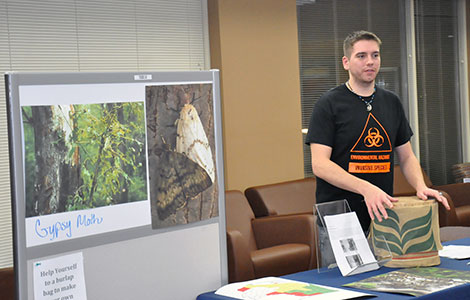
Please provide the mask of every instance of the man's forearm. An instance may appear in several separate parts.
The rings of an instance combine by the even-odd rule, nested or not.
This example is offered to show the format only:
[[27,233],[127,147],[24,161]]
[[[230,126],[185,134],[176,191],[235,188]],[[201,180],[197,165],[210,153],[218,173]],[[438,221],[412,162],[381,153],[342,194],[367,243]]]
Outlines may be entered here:
[[380,222],[382,220],[382,216],[387,219],[386,207],[391,208],[393,207],[392,202],[397,201],[378,187],[367,181],[359,178],[349,173],[343,169],[337,164],[330,159],[331,155],[331,148],[327,146],[315,144],[311,144],[312,162],[312,167],[314,174],[318,177],[339,188],[363,195],[371,219],[377,218]]
[[318,177],[339,188],[363,195],[365,189],[367,185],[370,185],[370,183],[355,176],[347,172],[334,162],[330,160],[322,160],[318,161],[312,161],[312,169],[314,174]]
[[410,185],[417,191],[427,188],[423,175],[421,167],[415,155],[412,153],[407,155],[399,155],[399,160],[400,166],[405,177]]

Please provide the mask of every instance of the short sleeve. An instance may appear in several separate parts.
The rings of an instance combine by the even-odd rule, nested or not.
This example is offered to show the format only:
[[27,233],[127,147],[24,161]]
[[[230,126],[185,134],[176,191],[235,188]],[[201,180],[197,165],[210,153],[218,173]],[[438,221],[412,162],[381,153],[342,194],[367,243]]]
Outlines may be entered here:
[[413,132],[406,117],[403,107],[399,99],[397,99],[398,105],[397,103],[398,111],[398,118],[399,122],[398,127],[395,146],[397,147],[402,145],[408,142],[411,138],[413,134]]
[[326,145],[332,147],[334,143],[334,135],[335,127],[334,116],[328,97],[324,95],[318,100],[313,109],[309,124],[308,132],[305,140],[305,144],[309,145],[312,143],[316,143]]

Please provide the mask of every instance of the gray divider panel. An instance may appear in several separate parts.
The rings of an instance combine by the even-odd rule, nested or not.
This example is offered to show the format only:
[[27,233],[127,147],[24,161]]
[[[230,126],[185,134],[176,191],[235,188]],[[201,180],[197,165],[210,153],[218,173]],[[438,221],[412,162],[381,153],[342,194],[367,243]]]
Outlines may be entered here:
[[[18,300],[34,299],[34,263],[77,253],[82,253],[87,299],[195,299],[198,294],[216,289],[227,282],[222,131],[218,70],[179,72],[37,73],[6,73],[14,242],[14,253]],[[86,125],[95,115],[103,116],[100,122],[110,125],[94,139],[95,148],[89,148],[91,132],[101,124]],[[117,142],[110,133],[126,136],[126,128],[131,130],[133,144],[126,144],[131,138],[124,138],[122,144]],[[80,147],[81,138],[88,139],[88,146]],[[50,153],[62,151],[58,158]],[[58,147],[65,142],[66,150]],[[130,150],[139,152],[132,156]],[[76,163],[65,162],[74,159]]]

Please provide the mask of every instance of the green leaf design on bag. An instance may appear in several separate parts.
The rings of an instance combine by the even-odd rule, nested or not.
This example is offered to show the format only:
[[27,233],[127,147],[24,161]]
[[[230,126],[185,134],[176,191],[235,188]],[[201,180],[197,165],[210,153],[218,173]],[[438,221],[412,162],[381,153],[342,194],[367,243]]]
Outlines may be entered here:
[[[430,207],[428,212],[425,215],[408,221],[400,229],[399,222],[399,217],[394,211],[387,209],[387,213],[389,218],[384,220],[379,224],[374,223],[372,228],[376,246],[377,248],[387,249],[385,242],[379,241],[375,238],[377,236],[383,236],[386,240],[390,251],[398,255],[433,250],[437,250],[432,231],[430,236],[426,241],[413,243],[414,239],[418,237],[422,237],[426,235],[431,231],[432,219],[432,207]],[[383,226],[392,231],[386,232],[377,228]],[[408,247],[407,243],[412,243]]]
[[[378,243],[377,247],[380,248],[387,250],[390,249],[390,251],[398,255],[402,255],[403,253],[401,248],[395,244],[390,242],[387,239],[387,243],[383,242],[382,243]],[[388,244],[388,249],[387,247]]]
[[422,224],[419,224],[415,227],[419,227],[416,229],[410,230],[403,236],[402,243],[403,246],[409,241],[417,237],[420,237],[425,235],[430,231],[431,227],[431,218],[429,218],[428,222],[424,224],[426,226],[422,227],[421,228]]
[[[386,209],[387,213],[388,214],[389,214],[389,218],[387,219],[383,219],[380,225],[383,226],[394,229],[398,234],[400,232],[399,221],[398,217],[394,212],[395,216],[391,216],[388,211],[393,212],[390,210]],[[396,218],[394,217],[396,216]]]
[[421,243],[419,243],[412,245],[407,249],[406,253],[412,253],[430,251],[436,251],[437,249],[434,239],[434,237],[432,233],[429,238],[425,241]]
[[432,210],[430,206],[429,211],[426,215],[415,219],[413,219],[405,223],[402,228],[400,233],[402,234],[411,229],[419,227],[424,225],[429,222],[431,224]]
[[376,229],[374,229],[374,236],[383,236],[387,242],[388,243],[395,243],[401,247],[401,242],[400,237],[396,234],[391,232],[387,232]]
[[390,209],[386,209],[387,215],[388,213],[389,218],[393,218],[391,219],[396,220],[397,223],[399,223],[399,217],[396,213],[396,212]]

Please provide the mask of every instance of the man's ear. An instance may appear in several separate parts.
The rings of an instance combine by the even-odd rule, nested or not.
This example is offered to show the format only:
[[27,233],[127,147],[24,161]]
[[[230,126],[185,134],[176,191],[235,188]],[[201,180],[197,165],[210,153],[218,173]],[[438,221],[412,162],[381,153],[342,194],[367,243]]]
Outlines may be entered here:
[[349,59],[345,56],[342,57],[343,68],[347,71],[349,70]]

